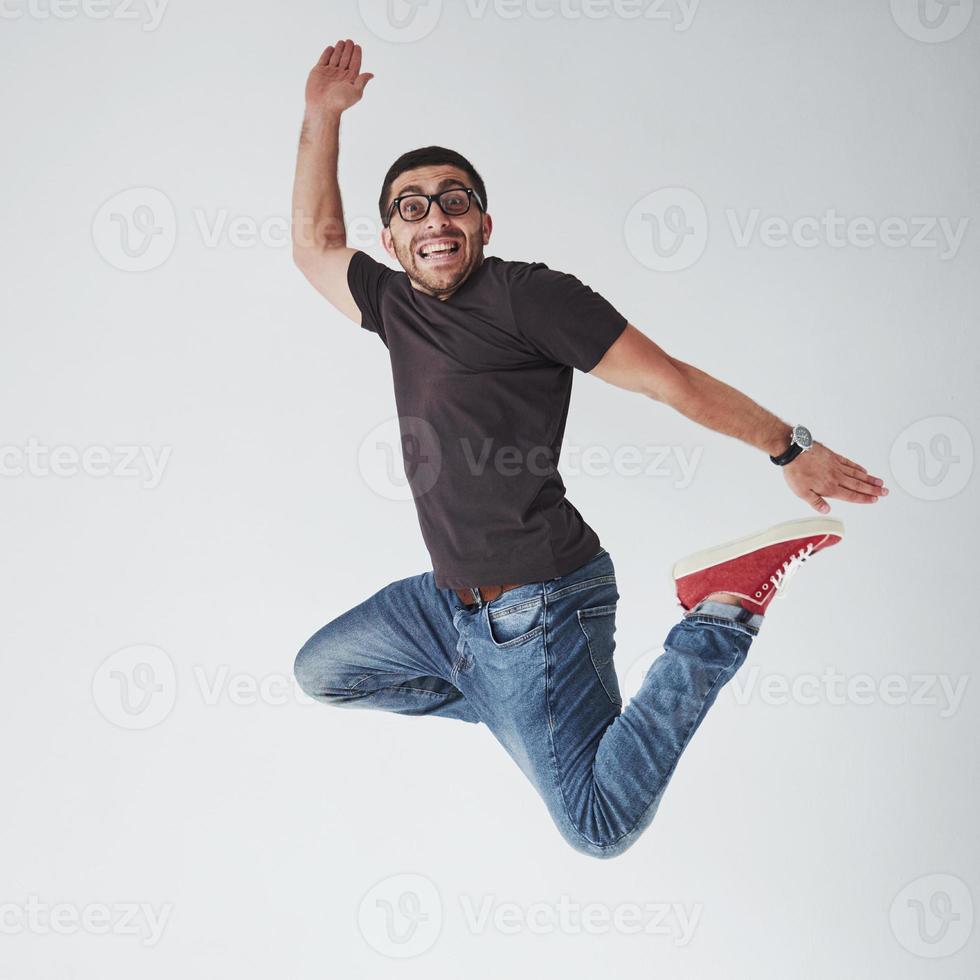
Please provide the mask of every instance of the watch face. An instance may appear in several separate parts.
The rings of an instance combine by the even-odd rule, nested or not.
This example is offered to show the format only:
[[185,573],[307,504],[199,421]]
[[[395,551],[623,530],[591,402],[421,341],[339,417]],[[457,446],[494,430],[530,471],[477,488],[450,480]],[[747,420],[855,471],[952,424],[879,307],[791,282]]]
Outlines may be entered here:
[[807,428],[801,425],[797,425],[794,429],[793,434],[793,441],[805,449],[809,448],[812,444],[812,438],[811,434]]

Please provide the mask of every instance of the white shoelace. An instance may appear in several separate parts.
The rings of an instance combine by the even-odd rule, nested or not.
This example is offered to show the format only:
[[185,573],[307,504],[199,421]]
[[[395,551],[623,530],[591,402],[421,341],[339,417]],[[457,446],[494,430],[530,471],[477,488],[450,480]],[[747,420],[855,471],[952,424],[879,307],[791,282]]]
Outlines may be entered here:
[[784,562],[782,568],[777,570],[770,578],[776,590],[776,598],[785,594],[788,583],[794,574],[811,555],[814,543],[810,542]]

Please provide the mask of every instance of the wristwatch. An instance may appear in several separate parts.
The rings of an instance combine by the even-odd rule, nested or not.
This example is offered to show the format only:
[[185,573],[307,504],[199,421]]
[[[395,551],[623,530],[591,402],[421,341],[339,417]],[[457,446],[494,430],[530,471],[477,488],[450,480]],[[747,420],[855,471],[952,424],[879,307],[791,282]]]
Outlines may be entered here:
[[782,466],[792,461],[799,455],[811,447],[813,440],[810,432],[804,425],[795,425],[793,428],[789,447],[785,452],[778,456],[769,457],[774,464]]

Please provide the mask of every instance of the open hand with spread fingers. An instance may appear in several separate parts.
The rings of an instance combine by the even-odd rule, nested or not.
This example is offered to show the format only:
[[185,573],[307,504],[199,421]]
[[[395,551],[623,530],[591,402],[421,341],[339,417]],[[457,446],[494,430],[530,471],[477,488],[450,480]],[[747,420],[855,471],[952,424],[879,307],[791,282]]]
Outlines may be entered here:
[[305,93],[307,108],[340,113],[361,100],[367,82],[375,76],[371,73],[361,73],[362,48],[347,38],[327,47],[308,77]]
[[827,513],[831,509],[825,498],[838,499],[858,503],[873,503],[889,493],[881,478],[870,475],[864,467],[834,452],[815,440],[810,448],[782,467],[785,479],[791,490],[820,513]]

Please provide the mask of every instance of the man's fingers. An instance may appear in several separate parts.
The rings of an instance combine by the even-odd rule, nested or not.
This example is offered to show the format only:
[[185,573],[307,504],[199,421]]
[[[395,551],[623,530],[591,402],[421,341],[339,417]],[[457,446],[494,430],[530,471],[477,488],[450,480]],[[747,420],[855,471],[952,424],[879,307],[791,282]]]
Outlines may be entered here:
[[360,45],[354,43],[352,56],[350,62],[350,68],[356,78],[360,73],[362,57],[362,50]]
[[343,39],[339,39],[336,43],[326,64],[331,67],[338,67],[340,64],[344,54],[346,43]]
[[824,491],[827,495],[833,498],[858,503],[874,503],[880,498],[876,495],[862,493],[847,489],[844,485],[840,485],[833,491]]
[[883,479],[869,474],[866,468],[849,459],[838,454],[838,459],[843,466],[847,467],[851,472],[849,474],[859,480],[878,486],[883,486]]
[[858,493],[864,496],[871,496],[877,499],[882,495],[878,492],[879,488],[872,484],[846,476],[841,476],[838,480],[840,486]]
[[340,68],[346,70],[350,65],[351,59],[353,52],[353,43],[349,38],[343,42],[343,49],[340,55],[338,64]]
[[883,482],[877,477],[872,475],[862,466],[855,466],[845,465],[840,468],[846,473],[858,480],[864,480],[868,483],[879,483]]
[[[883,488],[883,481],[866,473],[845,468],[841,468],[837,474],[838,481],[855,489],[858,489],[864,492],[880,492]],[[858,486],[851,486],[856,483]]]
[[318,60],[317,65],[320,66],[329,64],[330,59],[334,51],[334,46],[330,44],[323,52]]
[[844,468],[842,473],[867,487],[875,489],[881,488],[882,493],[887,495],[888,491],[881,478],[868,474],[866,470]]

